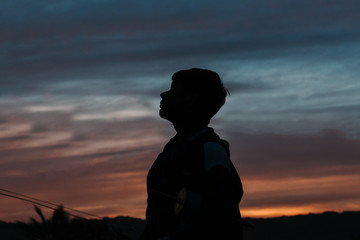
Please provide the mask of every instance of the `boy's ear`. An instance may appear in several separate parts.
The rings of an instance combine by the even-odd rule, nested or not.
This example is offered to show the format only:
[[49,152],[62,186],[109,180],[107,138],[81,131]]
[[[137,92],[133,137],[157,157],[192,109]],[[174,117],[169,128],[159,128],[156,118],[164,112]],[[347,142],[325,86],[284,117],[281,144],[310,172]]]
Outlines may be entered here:
[[192,94],[188,96],[186,102],[186,107],[190,113],[191,113],[192,117],[198,116],[201,110],[200,96],[197,94]]
[[200,98],[198,94],[194,93],[193,94],[189,94],[189,95],[185,97],[185,101],[187,106],[190,107],[198,106],[199,102],[200,102]]

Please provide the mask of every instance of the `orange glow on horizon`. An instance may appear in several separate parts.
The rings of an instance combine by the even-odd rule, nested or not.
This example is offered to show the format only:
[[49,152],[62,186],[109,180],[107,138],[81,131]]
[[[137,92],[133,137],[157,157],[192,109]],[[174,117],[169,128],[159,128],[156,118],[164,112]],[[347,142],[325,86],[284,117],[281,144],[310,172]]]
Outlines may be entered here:
[[241,209],[241,211],[242,217],[249,218],[270,218],[286,216],[304,215],[311,214],[317,214],[329,211],[335,212],[352,211],[359,211],[360,207],[360,204],[356,207],[352,208],[340,209],[334,210],[334,208],[330,208],[326,206],[314,205],[310,205],[306,206],[284,206],[265,208]]

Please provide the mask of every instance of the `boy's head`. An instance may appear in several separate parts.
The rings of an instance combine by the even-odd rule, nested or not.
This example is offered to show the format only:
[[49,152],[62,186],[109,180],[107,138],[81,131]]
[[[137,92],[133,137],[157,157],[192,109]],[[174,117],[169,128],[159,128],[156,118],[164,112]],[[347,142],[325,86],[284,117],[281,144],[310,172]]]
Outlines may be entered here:
[[173,74],[171,89],[160,94],[162,99],[161,103],[160,116],[172,122],[180,121],[184,119],[190,119],[195,117],[198,122],[202,124],[208,124],[212,118],[224,104],[227,95],[227,91],[224,86],[218,74],[215,72],[208,70],[196,68],[191,68],[193,69],[179,71]]

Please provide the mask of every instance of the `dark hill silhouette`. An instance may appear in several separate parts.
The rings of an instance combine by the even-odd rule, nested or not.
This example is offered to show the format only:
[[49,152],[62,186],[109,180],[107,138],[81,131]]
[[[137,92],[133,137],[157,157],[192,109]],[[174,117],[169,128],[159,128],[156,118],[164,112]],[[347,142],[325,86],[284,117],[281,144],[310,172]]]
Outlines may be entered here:
[[[245,228],[244,235],[244,240],[290,240],[304,239],[311,240],[360,240],[360,231],[359,227],[360,219],[360,211],[356,212],[344,212],[340,213],[334,212],[325,212],[321,214],[313,214],[262,219],[260,218],[245,218],[246,221],[254,225],[254,228]],[[57,222],[54,226],[61,227],[62,231],[58,238],[55,237],[50,239],[111,239],[115,240],[128,239],[137,239],[145,227],[147,221],[140,219],[128,217],[104,218],[102,220],[68,219],[57,215]],[[8,223],[0,221],[0,240],[17,240],[34,239],[34,229],[40,230],[45,226],[40,222],[20,223],[22,222],[12,223]],[[45,221],[47,222],[47,230],[52,229],[50,228],[51,222],[55,219],[50,219]],[[37,238],[40,232],[35,232]],[[47,239],[41,237],[37,239]]]
[[345,212],[341,213],[333,212],[325,212],[321,214],[314,214],[302,215],[287,217],[283,217],[263,219],[245,219],[253,224],[256,227],[252,229],[249,228],[245,229],[245,240],[256,240],[260,239],[275,240],[295,240],[299,239],[314,240],[360,240],[360,212]]

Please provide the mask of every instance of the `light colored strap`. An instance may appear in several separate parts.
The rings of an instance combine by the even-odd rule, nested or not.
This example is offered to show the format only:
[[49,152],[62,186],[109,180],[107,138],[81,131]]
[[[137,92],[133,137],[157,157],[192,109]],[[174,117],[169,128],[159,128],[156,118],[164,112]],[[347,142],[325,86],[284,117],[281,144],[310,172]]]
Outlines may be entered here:
[[222,166],[226,168],[226,169],[230,171],[230,161],[227,153],[223,146],[215,142],[208,142],[204,144],[205,164],[205,170],[208,171],[214,167],[217,166]]

